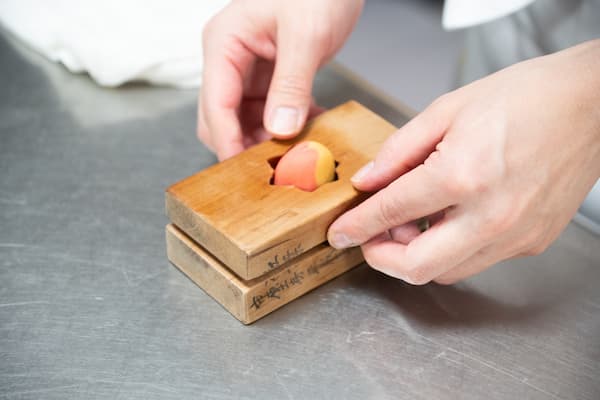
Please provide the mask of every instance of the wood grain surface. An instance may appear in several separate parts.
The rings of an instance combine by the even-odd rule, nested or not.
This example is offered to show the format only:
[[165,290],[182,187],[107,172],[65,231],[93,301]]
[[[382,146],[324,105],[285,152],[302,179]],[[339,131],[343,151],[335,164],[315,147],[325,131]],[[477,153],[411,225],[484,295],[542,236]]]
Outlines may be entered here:
[[[384,141],[397,128],[356,102],[349,102],[320,115],[311,121],[297,138],[287,141],[271,140],[250,148],[237,156],[212,166],[169,187],[166,193],[166,208],[169,219],[195,241],[201,245],[243,279],[253,279],[279,267],[294,258],[325,242],[327,228],[336,217],[366,197],[351,186],[350,179],[355,172],[374,157]],[[295,143],[303,140],[312,140],[322,143],[331,150],[337,162],[337,180],[322,186],[313,192],[305,192],[293,187],[275,186],[270,183],[272,168],[268,161],[282,155]]]

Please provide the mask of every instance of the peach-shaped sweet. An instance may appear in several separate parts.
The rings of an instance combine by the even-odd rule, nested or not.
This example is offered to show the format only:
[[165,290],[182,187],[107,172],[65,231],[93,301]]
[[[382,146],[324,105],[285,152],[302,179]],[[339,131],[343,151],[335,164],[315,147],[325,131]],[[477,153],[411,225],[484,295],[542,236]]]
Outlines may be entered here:
[[320,143],[313,141],[304,141],[295,145],[283,155],[275,167],[274,180],[274,185],[292,185],[304,191],[313,191],[323,184],[334,180],[335,174],[335,161],[333,156],[329,149]]

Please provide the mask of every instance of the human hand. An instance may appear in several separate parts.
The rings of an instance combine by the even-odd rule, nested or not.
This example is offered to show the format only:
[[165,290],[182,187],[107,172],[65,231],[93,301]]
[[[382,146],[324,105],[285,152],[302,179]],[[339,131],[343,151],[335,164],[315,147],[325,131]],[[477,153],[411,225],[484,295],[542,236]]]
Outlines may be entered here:
[[[374,160],[357,173],[353,179],[354,186],[363,191],[379,191],[364,202],[340,217],[330,227],[327,238],[333,246],[339,248],[361,245],[365,260],[376,269],[414,284],[423,284],[433,280],[439,283],[450,284],[477,273],[499,261],[517,256],[539,254],[553,242],[568,223],[600,174],[600,39],[551,55],[520,63],[441,97],[387,140]],[[414,221],[431,215],[429,229],[421,234]]]
[[315,73],[342,45],[350,33],[362,9],[363,0],[307,0],[290,2],[274,0],[237,0],[232,2],[208,23],[203,34],[204,59],[203,84],[200,94],[197,134],[200,139],[223,160],[240,152],[245,148],[274,136],[280,138],[291,138],[300,131],[308,117],[320,111],[312,101],[311,90]]

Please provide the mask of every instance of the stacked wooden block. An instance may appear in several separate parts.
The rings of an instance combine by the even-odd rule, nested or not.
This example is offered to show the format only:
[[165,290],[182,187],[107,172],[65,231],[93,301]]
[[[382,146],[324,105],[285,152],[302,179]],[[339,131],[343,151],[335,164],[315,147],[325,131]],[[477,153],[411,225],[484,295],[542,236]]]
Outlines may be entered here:
[[[360,249],[335,250],[326,243],[327,228],[335,218],[365,198],[366,194],[355,191],[350,182],[351,176],[362,166],[373,159],[383,142],[396,128],[356,102],[349,102],[322,114],[310,122],[299,136],[289,141],[268,141],[253,147],[235,157],[210,167],[169,187],[166,192],[166,210],[171,223],[166,227],[167,251],[169,260],[244,324],[251,323],[309,291],[351,269],[363,261]],[[311,193],[289,186],[272,185],[273,165],[294,143],[309,139],[329,147],[337,162],[337,179],[322,186]]]

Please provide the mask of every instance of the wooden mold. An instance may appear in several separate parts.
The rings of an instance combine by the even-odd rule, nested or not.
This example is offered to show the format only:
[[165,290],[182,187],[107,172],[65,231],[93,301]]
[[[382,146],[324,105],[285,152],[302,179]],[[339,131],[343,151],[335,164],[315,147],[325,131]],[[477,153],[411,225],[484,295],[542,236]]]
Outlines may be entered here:
[[[208,168],[169,187],[166,193],[166,211],[171,222],[166,229],[168,259],[244,324],[250,323],[356,266],[364,260],[359,248],[336,250],[326,244],[326,230],[335,218],[367,196],[351,187],[350,177],[361,167],[374,158],[382,143],[396,128],[356,102],[349,102],[319,116],[310,122],[299,136],[289,141],[272,140],[259,144],[232,158]],[[337,180],[323,185],[311,193],[296,188],[271,185],[273,165],[292,145],[303,140],[313,140],[321,143],[330,149],[337,163]]]
[[[279,267],[325,241],[327,228],[339,215],[363,199],[365,195],[355,190],[349,180],[358,169],[374,158],[382,143],[397,128],[356,102],[348,102],[321,115],[310,122],[299,136],[289,141],[267,141],[251,148],[235,157],[214,165],[169,187],[166,193],[166,209],[169,220],[241,278],[245,280],[253,279]],[[323,185],[313,192],[305,192],[293,187],[274,186],[270,182],[273,171],[269,162],[283,155],[291,145],[303,140],[313,140],[328,146],[337,162],[337,180]]]
[[360,264],[364,260],[359,249],[337,250],[323,243],[291,261],[285,266],[272,271],[260,277],[247,281],[240,278],[176,227],[170,223],[166,229],[167,253],[171,262],[240,321],[245,324],[251,323]]

